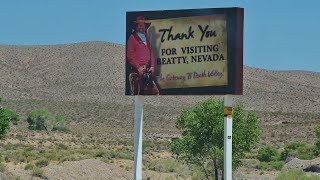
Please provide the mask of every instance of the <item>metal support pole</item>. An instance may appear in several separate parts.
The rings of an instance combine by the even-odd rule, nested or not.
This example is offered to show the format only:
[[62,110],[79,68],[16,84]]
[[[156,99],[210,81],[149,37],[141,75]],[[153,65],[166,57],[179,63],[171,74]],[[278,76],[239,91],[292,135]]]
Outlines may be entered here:
[[139,95],[137,96],[135,96],[135,101],[134,105],[135,110],[134,127],[134,180],[141,180],[142,178],[142,137],[143,117],[143,111],[144,97]]
[[225,95],[224,100],[224,179],[227,180],[232,180],[232,101],[231,96],[227,95]]

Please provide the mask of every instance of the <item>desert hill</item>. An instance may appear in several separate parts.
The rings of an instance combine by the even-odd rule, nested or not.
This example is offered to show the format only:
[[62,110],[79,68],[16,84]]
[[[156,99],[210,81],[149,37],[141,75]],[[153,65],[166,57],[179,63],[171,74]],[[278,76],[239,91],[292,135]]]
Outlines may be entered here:
[[[124,96],[125,72],[124,61],[125,63],[125,46],[116,44],[100,42],[89,42],[83,43],[64,45],[36,46],[0,46],[0,73],[1,77],[0,82],[1,86],[0,91],[0,95],[7,99],[14,99],[18,100],[25,99],[53,100],[58,101],[89,101],[110,102],[130,104],[133,98]],[[249,110],[269,111],[304,112],[312,112],[319,111],[320,107],[320,73],[314,72],[292,71],[274,71],[245,67],[244,70],[244,96],[234,98],[245,104]],[[146,98],[148,103],[156,105],[164,105],[173,104],[176,106],[182,106],[192,104],[208,97],[200,96],[185,96],[171,97],[152,97]]]
[[[7,100],[3,103],[17,110],[24,118],[32,109],[45,107],[57,113],[64,114],[69,121],[85,122],[100,122],[97,128],[107,121],[109,129],[125,128],[133,125],[132,119],[133,115],[133,97],[124,95],[125,77],[125,45],[102,42],[86,42],[73,44],[41,46],[0,46],[0,96]],[[319,118],[320,110],[320,72],[292,71],[275,71],[246,67],[244,67],[244,96],[233,97],[236,103],[243,103],[248,111],[255,111],[261,115],[264,126],[270,127],[264,134],[267,138],[274,131],[276,137],[280,135],[277,128],[282,128],[283,123],[287,123],[286,127],[294,128],[299,123],[302,130],[298,138],[312,137],[314,133],[309,130]],[[181,109],[192,105],[210,97],[208,96],[162,96],[160,97],[146,97],[146,127],[153,130],[163,132],[174,127],[174,119]],[[278,142],[277,138],[271,138]]]

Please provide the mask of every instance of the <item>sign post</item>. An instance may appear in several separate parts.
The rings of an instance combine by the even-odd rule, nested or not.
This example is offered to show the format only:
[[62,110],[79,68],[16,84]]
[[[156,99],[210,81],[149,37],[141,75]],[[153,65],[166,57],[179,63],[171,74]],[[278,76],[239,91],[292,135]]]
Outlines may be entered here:
[[142,178],[142,137],[143,117],[143,111],[144,97],[139,95],[137,96],[135,96],[135,105],[134,109],[135,109],[134,128],[134,180],[141,180]]
[[225,95],[224,100],[224,179],[227,180],[232,180],[232,110],[232,100],[230,95]]

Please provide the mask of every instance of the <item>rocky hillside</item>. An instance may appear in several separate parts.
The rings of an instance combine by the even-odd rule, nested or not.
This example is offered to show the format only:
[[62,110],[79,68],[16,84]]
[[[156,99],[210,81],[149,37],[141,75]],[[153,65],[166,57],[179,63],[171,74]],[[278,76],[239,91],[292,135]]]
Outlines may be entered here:
[[[60,101],[88,101],[111,102],[128,104],[132,103],[133,98],[124,96],[125,74],[125,46],[121,45],[102,42],[88,42],[83,43],[64,45],[40,46],[0,46],[0,95],[6,99],[14,99],[18,100],[27,99],[51,100]],[[244,95],[236,97],[235,99],[245,104],[248,110],[265,111],[302,112],[319,112],[320,106],[320,73],[314,72],[292,71],[274,71],[245,67],[244,70]],[[150,97],[146,98],[147,103],[151,103],[156,106],[161,105],[187,106],[207,98],[206,96],[183,96],[175,97],[172,96],[168,97]]]

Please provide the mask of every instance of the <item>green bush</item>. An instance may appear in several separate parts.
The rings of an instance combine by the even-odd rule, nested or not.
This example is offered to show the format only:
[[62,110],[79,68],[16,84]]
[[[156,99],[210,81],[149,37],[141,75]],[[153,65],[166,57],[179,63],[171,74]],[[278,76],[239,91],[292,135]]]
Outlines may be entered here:
[[20,120],[20,119],[19,115],[15,112],[9,109],[3,108],[5,111],[4,110],[5,116],[7,116],[9,118],[10,122],[11,122],[15,125],[17,125],[17,124]]
[[39,130],[46,130],[51,131],[53,128],[53,124],[55,120],[55,119],[54,115],[47,110],[43,109],[39,109],[41,110],[36,110],[31,112],[28,116],[27,121],[29,123],[29,127],[32,129]]
[[315,143],[315,155],[319,156],[320,154],[320,139],[317,139]]
[[273,170],[281,170],[285,163],[282,161],[272,161],[268,162],[260,162],[259,166],[258,164],[258,169],[270,171]]
[[0,107],[0,139],[4,138],[6,132],[9,128],[10,126],[10,122],[14,123],[12,124],[17,124],[17,123],[19,120],[20,119],[18,115],[14,112],[12,110]]
[[27,158],[24,155],[22,150],[18,150],[14,151],[9,150],[4,153],[6,153],[4,157],[4,158],[7,163],[10,162],[14,162],[12,163],[17,164],[27,162]]
[[260,161],[265,162],[275,161],[279,160],[280,156],[278,151],[274,148],[271,146],[267,146],[263,148],[258,151],[257,159]]
[[[223,160],[224,144],[223,140],[224,132],[224,125],[223,121],[224,117],[224,108],[223,101],[213,99],[209,99],[198,104],[190,109],[183,110],[177,118],[176,126],[180,131],[182,136],[178,138],[173,138],[170,143],[169,148],[174,157],[186,163],[199,165],[204,168],[200,169],[206,174],[206,179],[210,179],[213,175],[212,170],[212,165],[207,168],[206,164],[212,164],[216,165],[213,169],[222,170],[223,168]],[[233,127],[232,148],[232,166],[234,170],[241,165],[241,159],[245,158],[245,153],[250,152],[256,145],[260,139],[261,130],[260,127],[260,121],[257,115],[251,112],[247,113],[244,110],[244,106],[240,105],[236,105],[233,109],[233,117],[234,123]]]
[[45,109],[41,109],[39,110],[35,110],[31,112],[28,116],[27,121],[29,125],[29,129],[36,130],[42,130],[53,131],[51,130],[67,132],[68,130],[66,127],[66,123],[64,117],[60,115],[56,116],[55,117],[52,113]]
[[310,145],[300,142],[292,142],[287,145],[284,150],[281,154],[281,159],[284,160],[285,160],[288,154],[291,154],[296,156],[300,159],[305,160],[313,159],[315,158],[316,150],[314,146]]
[[320,178],[319,176],[313,175],[306,175],[306,174],[303,170],[299,169],[294,169],[296,170],[282,171],[276,178],[276,180],[319,180]]
[[320,122],[318,122],[315,128],[316,139],[315,148],[315,153],[318,157],[320,154]]
[[64,116],[60,115],[56,116],[53,128],[53,131],[67,132],[71,131],[66,127],[66,122]]

